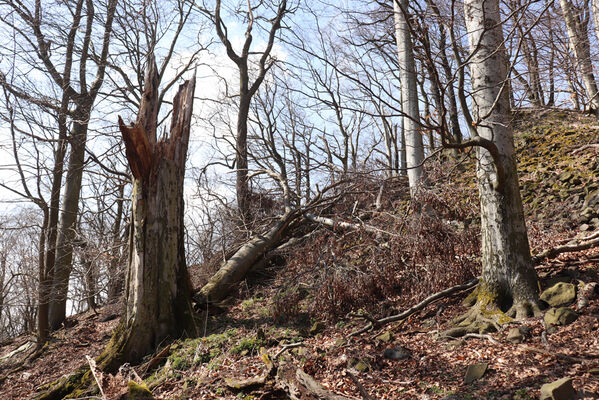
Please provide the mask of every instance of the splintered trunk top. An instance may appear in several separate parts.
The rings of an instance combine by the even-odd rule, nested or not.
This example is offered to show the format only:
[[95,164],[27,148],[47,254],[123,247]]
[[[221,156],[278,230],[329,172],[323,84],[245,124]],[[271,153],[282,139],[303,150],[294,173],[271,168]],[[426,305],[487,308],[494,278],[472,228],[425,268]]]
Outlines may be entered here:
[[183,186],[195,84],[195,77],[181,85],[174,99],[170,136],[156,141],[156,120],[159,108],[157,91],[158,81],[155,62],[151,58],[146,72],[144,93],[137,120],[132,126],[126,126],[119,116],[119,125],[126,147],[126,154],[134,179],[132,195],[133,221],[130,235],[129,258],[126,287],[126,308],[123,323],[125,329],[120,330],[121,338],[112,338],[120,343],[118,351],[124,360],[136,360],[152,350],[166,337],[177,337],[185,333],[192,335],[196,333],[190,299],[190,287],[187,273],[184,249],[183,217],[184,213]]

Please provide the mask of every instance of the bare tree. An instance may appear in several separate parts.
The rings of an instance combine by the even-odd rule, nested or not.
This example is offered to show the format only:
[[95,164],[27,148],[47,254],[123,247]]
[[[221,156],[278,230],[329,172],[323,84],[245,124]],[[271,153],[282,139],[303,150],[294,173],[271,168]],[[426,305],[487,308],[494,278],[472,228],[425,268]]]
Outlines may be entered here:
[[414,192],[420,183],[423,176],[423,170],[422,163],[424,159],[424,152],[422,140],[422,135],[420,131],[420,119],[418,103],[419,99],[418,95],[417,86],[416,70],[412,44],[412,40],[409,22],[410,15],[408,9],[408,0],[393,0],[399,63],[402,92],[403,127],[406,143],[406,150],[408,174],[411,192]]
[[[248,128],[248,120],[252,98],[264,80],[267,73],[275,63],[275,59],[271,55],[277,33],[281,27],[282,20],[290,11],[286,0],[279,1],[276,6],[274,16],[270,18],[263,16],[255,16],[256,11],[268,3],[261,2],[256,6],[252,6],[249,0],[246,9],[247,23],[244,40],[240,53],[234,49],[226,24],[222,16],[221,0],[216,0],[214,10],[204,6],[200,9],[214,24],[218,38],[225,47],[227,56],[236,64],[239,73],[238,106],[235,139],[235,152],[236,184],[237,202],[240,213],[244,218],[249,216],[250,210],[249,200],[250,196],[248,177],[249,172],[247,148]],[[266,46],[258,52],[251,50],[255,26],[257,19],[268,21]],[[252,78],[251,63],[253,55],[259,55],[257,62],[257,71]]]
[[581,7],[575,7],[570,0],[559,0],[567,27],[570,44],[576,59],[577,65],[581,72],[586,91],[587,101],[588,106],[591,112],[599,118],[599,92],[595,78],[592,65],[588,32],[588,27],[590,16],[587,2]]
[[482,274],[473,309],[461,318],[460,326],[447,332],[452,336],[481,330],[480,322],[491,315],[494,323],[501,323],[504,312],[511,317],[522,318],[539,314],[537,276],[532,263],[519,188],[512,134],[509,119],[509,101],[507,89],[508,67],[505,51],[498,1],[478,0],[467,0],[464,6],[471,52],[471,83],[473,92],[474,122],[479,143],[477,147],[477,173],[481,207],[482,247]]

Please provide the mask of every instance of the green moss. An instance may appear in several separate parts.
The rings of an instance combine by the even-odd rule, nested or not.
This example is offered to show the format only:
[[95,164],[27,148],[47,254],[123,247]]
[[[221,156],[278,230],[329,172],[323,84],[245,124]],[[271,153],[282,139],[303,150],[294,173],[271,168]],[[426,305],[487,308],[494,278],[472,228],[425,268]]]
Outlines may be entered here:
[[145,384],[139,384],[133,381],[129,381],[127,385],[128,387],[128,394],[127,399],[134,400],[145,400],[154,399],[152,394]]
[[235,346],[231,348],[231,351],[236,354],[248,353],[252,353],[258,350],[260,347],[265,346],[265,341],[262,339],[254,337],[256,338],[248,338],[244,339],[239,342]]

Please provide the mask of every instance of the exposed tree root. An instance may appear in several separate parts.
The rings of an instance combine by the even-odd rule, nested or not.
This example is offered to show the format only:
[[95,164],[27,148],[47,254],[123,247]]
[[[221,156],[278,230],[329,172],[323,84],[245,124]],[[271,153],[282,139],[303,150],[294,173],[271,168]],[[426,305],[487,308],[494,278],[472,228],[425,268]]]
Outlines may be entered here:
[[538,303],[531,301],[522,301],[514,303],[505,313],[493,302],[485,301],[484,296],[477,295],[476,290],[466,301],[473,297],[478,297],[478,299],[471,309],[461,316],[456,318],[452,323],[453,327],[441,333],[441,336],[456,338],[457,337],[464,337],[470,334],[479,334],[479,335],[502,330],[502,326],[517,319],[522,319],[534,316],[540,316],[542,313]]

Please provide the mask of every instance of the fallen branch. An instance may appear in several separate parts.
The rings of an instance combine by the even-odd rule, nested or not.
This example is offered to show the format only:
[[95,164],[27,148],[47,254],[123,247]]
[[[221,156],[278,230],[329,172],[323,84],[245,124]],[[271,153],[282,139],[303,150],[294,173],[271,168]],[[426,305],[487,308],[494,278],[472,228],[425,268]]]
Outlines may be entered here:
[[599,232],[596,232],[588,237],[580,239],[574,239],[569,242],[576,241],[576,243],[568,244],[548,249],[532,257],[535,264],[540,264],[543,260],[548,259],[554,258],[561,254],[566,253],[580,251],[585,250],[599,246]]
[[379,328],[390,323],[402,320],[423,309],[431,303],[442,298],[444,298],[454,293],[475,287],[479,283],[479,278],[476,278],[464,284],[458,285],[445,289],[430,296],[423,300],[419,303],[399,314],[376,320],[372,320],[371,316],[359,315],[359,317],[370,320],[370,323],[358,331],[351,333],[348,337],[356,336],[372,329]]
[[280,356],[286,351],[290,349],[298,347],[303,345],[303,342],[296,342],[298,343],[293,343],[284,345],[281,350],[280,350],[275,354],[273,358],[276,360]]
[[347,374],[357,387],[364,400],[374,400],[369,394],[364,387],[359,381],[356,376],[352,374],[349,370],[345,370]]
[[326,389],[319,383],[313,378],[302,370],[298,368],[296,371],[296,377],[297,381],[303,385],[310,393],[320,399],[329,400],[352,400],[349,398],[344,396],[338,395]]
[[102,399],[105,400],[107,399],[105,395],[102,387],[103,383],[102,384],[103,377],[102,373],[97,371],[97,369],[95,361],[91,357],[86,355],[86,358],[88,362],[90,369],[91,372],[96,382],[100,392]]
[[572,151],[572,154],[576,154],[585,150],[589,148],[599,148],[599,144],[586,144]]
[[571,362],[576,363],[588,363],[592,361],[592,359],[587,359],[569,356],[558,352],[541,349],[526,345],[520,345],[519,348],[524,350],[538,353],[546,355],[551,356]]
[[312,222],[320,224],[331,228],[334,230],[338,229],[349,230],[363,230],[375,234],[384,234],[390,236],[400,236],[396,234],[375,227],[371,225],[363,224],[358,224],[342,221],[336,220],[331,218],[323,217],[308,213],[304,213],[305,218]]

